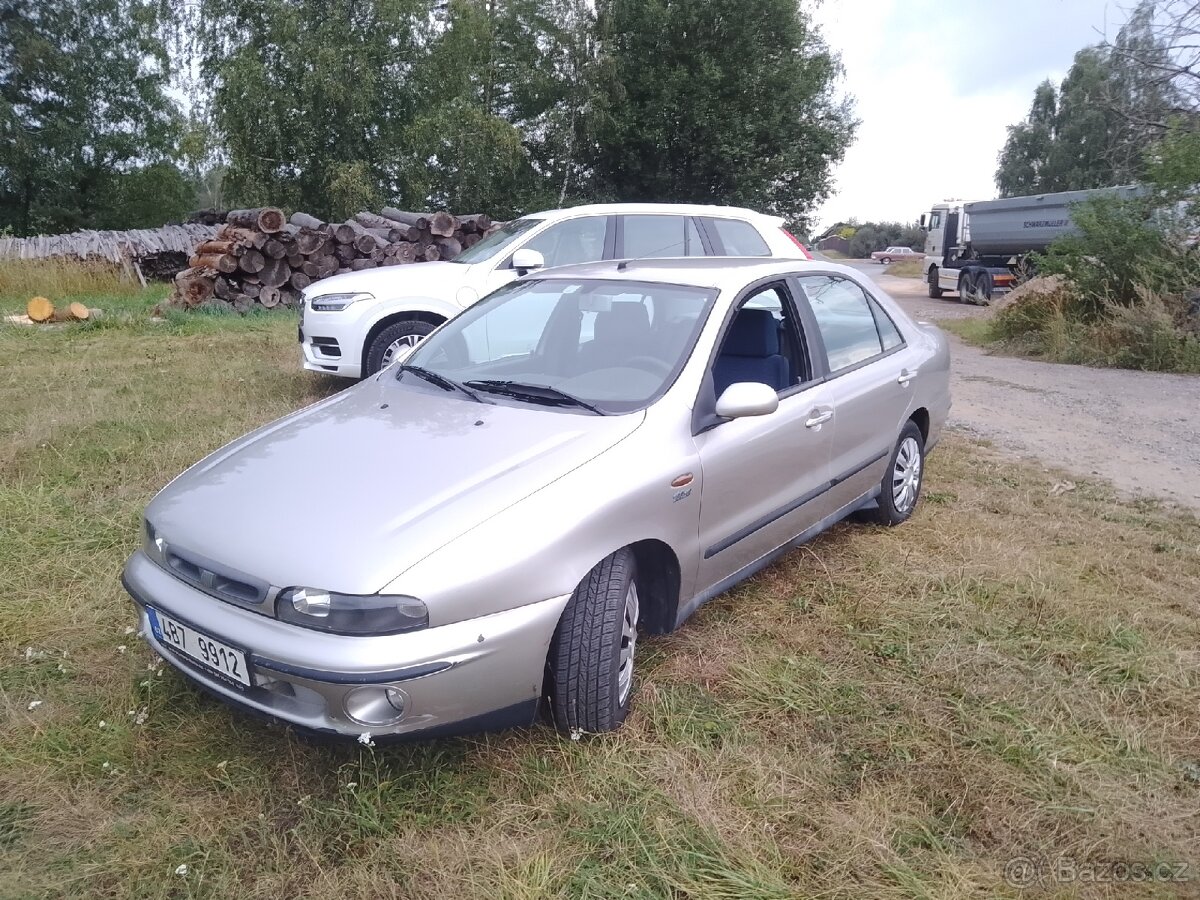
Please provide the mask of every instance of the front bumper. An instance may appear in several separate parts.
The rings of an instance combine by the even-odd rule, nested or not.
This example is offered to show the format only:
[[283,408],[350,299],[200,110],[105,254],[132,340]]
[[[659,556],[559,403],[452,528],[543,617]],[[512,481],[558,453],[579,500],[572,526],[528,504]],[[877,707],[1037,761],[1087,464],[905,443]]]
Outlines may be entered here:
[[307,298],[302,309],[298,336],[302,354],[302,365],[307,370],[356,379],[361,376],[364,341],[374,319],[370,313],[370,302],[364,301],[353,304],[345,310],[337,312],[312,311]]
[[[374,737],[429,736],[532,723],[539,703],[548,645],[570,595],[540,601],[496,614],[401,635],[360,637],[327,634],[280,622],[275,618],[218,600],[173,577],[138,550],[129,560],[121,579],[139,610],[142,630],[149,644],[180,672],[229,704],[312,731],[354,737],[367,733]],[[157,608],[203,632],[246,651],[253,687],[241,690],[155,640],[145,607]],[[346,713],[347,695],[366,686],[398,689],[405,698],[403,717],[393,725],[379,726],[356,721]]]

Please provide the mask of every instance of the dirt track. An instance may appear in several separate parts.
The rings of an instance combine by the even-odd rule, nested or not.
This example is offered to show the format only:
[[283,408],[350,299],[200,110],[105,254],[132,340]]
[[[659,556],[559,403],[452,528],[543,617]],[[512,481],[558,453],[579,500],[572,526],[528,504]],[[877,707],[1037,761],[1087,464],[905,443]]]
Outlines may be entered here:
[[[1122,491],[1165,499],[1200,511],[1200,377],[1090,368],[989,355],[950,336],[953,348],[951,425],[990,440],[998,447],[1080,476],[1106,478]],[[871,276],[911,314],[929,320],[987,315],[986,309],[963,305],[955,299],[932,300],[926,296],[924,284],[917,280],[883,275],[879,267],[856,263],[855,267]]]

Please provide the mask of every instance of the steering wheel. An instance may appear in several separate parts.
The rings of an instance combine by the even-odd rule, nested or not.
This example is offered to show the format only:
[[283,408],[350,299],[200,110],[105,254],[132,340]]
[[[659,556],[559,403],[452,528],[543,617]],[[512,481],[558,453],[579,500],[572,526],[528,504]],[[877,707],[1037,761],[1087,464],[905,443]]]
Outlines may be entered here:
[[642,368],[656,373],[665,376],[671,372],[672,366],[668,363],[656,357],[649,355],[638,355],[629,359],[624,363],[628,366]]

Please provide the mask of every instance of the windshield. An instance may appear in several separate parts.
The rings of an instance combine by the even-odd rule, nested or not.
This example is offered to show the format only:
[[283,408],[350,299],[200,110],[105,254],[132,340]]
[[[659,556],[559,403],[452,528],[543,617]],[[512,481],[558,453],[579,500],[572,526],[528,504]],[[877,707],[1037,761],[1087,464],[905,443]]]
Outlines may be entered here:
[[465,249],[451,260],[451,262],[471,264],[489,259],[506,248],[520,235],[540,224],[542,220],[533,217],[510,221],[474,245]]
[[[684,365],[717,292],[709,289],[642,282],[594,279],[518,280],[497,291],[454,318],[417,347],[404,362],[473,388],[497,394],[503,386],[505,402],[545,402],[577,413],[563,402],[563,394],[605,413],[630,412],[644,407],[668,388]],[[531,397],[530,386],[555,391],[555,396]]]

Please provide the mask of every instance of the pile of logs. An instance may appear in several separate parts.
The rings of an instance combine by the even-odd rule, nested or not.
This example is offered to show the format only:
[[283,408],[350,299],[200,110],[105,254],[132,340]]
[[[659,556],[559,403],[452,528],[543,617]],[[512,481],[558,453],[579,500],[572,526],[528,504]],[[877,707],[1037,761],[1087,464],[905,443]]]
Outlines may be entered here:
[[268,308],[297,306],[301,291],[314,281],[336,274],[382,266],[451,259],[497,227],[487,215],[455,216],[443,211],[427,214],[384,208],[380,214],[361,212],[342,224],[331,224],[299,211],[288,219],[275,207],[230,211],[216,236],[197,245],[186,269],[175,276],[175,288],[166,306],[184,308],[227,306],[243,314],[256,305]]

